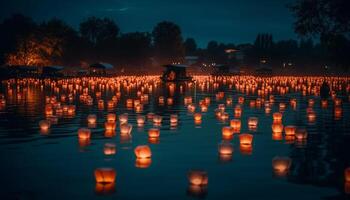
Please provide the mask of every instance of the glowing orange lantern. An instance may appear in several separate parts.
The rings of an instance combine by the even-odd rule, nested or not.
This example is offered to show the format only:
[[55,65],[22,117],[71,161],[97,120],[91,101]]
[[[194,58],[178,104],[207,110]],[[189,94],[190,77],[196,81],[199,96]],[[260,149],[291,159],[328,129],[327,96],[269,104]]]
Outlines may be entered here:
[[297,129],[295,133],[295,135],[296,139],[300,141],[305,140],[306,140],[308,135],[305,129]]
[[285,131],[285,135],[288,136],[294,136],[295,135],[296,127],[291,125],[288,125],[290,126],[286,126],[284,129]]
[[144,116],[138,115],[136,119],[138,127],[139,126],[140,127],[144,125],[145,123],[145,117]]
[[282,133],[283,131],[283,124],[279,122],[274,122],[271,127],[272,127],[272,132],[275,133]]
[[282,113],[276,112],[277,113],[273,113],[273,121],[277,122],[281,122],[282,120]]
[[126,113],[119,115],[119,118],[120,124],[123,124],[128,122],[128,114]]
[[272,158],[272,164],[273,170],[275,175],[280,176],[284,176],[288,174],[289,170],[290,167],[292,162],[290,158],[288,157],[277,157],[279,156]]
[[114,155],[116,152],[116,145],[112,143],[106,143],[104,146],[104,154],[107,155]]
[[87,140],[90,139],[91,133],[90,129],[84,128],[80,128],[78,131],[78,135],[79,139],[83,140]]
[[152,154],[151,155],[151,150],[149,146],[145,145],[139,145],[141,146],[137,146],[134,150],[134,152],[137,158],[142,159],[146,158],[150,158]]
[[257,127],[258,123],[258,118],[256,117],[249,117],[248,120],[248,126],[251,127]]
[[240,118],[242,113],[242,108],[238,105],[237,105],[234,110],[234,114],[235,118]]
[[110,114],[107,114],[107,122],[115,122],[116,120],[116,115],[112,113],[108,113]]
[[42,120],[39,122],[39,126],[41,130],[42,131],[48,131],[50,127],[50,122],[47,120]]
[[108,131],[114,131],[116,129],[116,125],[115,122],[107,122],[109,121],[105,122],[105,130]]
[[126,135],[131,133],[132,129],[132,124],[128,124],[124,123],[120,125],[120,131],[121,135]]
[[160,130],[156,128],[152,128],[148,130],[148,134],[149,138],[159,138],[160,134]]
[[227,142],[223,142],[219,144],[218,149],[220,155],[232,155],[233,151],[233,145],[231,143]]
[[232,127],[233,131],[233,133],[239,133],[241,128],[241,120],[237,119],[232,119],[230,122],[230,126]]
[[96,115],[92,114],[89,114],[87,117],[88,124],[95,124],[97,120],[97,119]]
[[114,183],[115,181],[116,175],[116,171],[112,168],[99,168],[94,171],[94,173],[96,182],[99,183],[105,184],[110,183]]
[[230,126],[226,126],[222,127],[222,135],[224,139],[231,139],[233,135],[233,128]]
[[196,123],[200,123],[202,119],[202,117],[201,113],[195,113],[194,116],[194,120]]
[[177,125],[178,121],[178,116],[179,115],[174,114],[170,115],[170,123],[172,126]]
[[188,179],[190,184],[193,185],[199,186],[203,186],[208,184],[208,176],[206,172],[205,171],[193,170],[195,171],[190,171],[188,174]]
[[253,137],[253,135],[252,134],[244,133],[239,135],[240,145],[247,146],[248,146],[252,145]]

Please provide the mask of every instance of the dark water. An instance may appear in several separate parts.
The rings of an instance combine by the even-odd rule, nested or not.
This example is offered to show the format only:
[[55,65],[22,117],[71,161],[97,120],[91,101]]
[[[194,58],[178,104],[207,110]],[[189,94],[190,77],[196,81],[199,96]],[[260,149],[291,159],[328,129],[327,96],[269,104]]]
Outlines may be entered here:
[[[0,108],[0,199],[170,199],[191,199],[195,198],[216,199],[347,199],[349,188],[345,182],[344,171],[350,164],[350,140],[349,79],[328,78],[328,82],[332,84],[335,96],[329,98],[327,107],[321,108],[321,99],[317,94],[322,78],[293,78],[255,79],[251,77],[238,78],[234,77],[227,80],[216,80],[198,76],[197,85],[176,85],[172,92],[155,77],[123,78],[116,78],[95,80],[89,79],[79,80],[19,80],[3,81],[0,91],[6,101]],[[229,120],[223,121],[216,118],[215,111],[219,104],[226,104],[226,98],[232,98],[232,105],[226,105],[226,111],[233,120],[234,107],[238,104],[238,96],[245,97],[241,119],[242,126],[241,133],[250,133],[254,135],[252,147],[250,154],[241,150],[237,133],[230,141],[234,149],[231,159],[223,159],[218,152],[218,144],[222,142],[221,127],[229,125]],[[308,134],[306,141],[286,140],[283,132],[282,138],[273,137],[271,126],[273,122],[272,114],[279,111],[279,103],[285,103],[286,107],[283,113],[283,126],[292,125],[305,128]],[[63,105],[76,105],[75,114],[53,114],[58,120],[56,124],[52,124],[49,132],[42,132],[39,128],[39,121],[50,117],[45,113],[46,97],[54,97]],[[119,121],[117,125],[116,136],[111,138],[106,137],[104,125],[108,113],[122,114],[128,113],[129,123],[133,125],[131,138],[119,137]],[[144,127],[137,127],[136,115],[146,115],[150,112],[163,116],[159,141],[154,144],[149,142],[147,132],[153,125],[151,121],[147,121]],[[103,191],[97,189],[93,170],[102,167],[111,167],[117,171],[115,185]],[[191,191],[187,176],[188,172],[194,169],[200,169],[208,173],[208,184],[201,194]],[[194,124],[193,115],[184,104],[184,96],[191,96],[196,106],[196,112],[200,112],[198,102],[208,96],[212,100],[207,111],[202,113],[202,121],[200,125]],[[136,145],[150,145],[152,152],[151,164],[146,168],[137,167],[134,152]],[[96,128],[91,128],[92,133],[89,145],[79,143],[77,132],[80,127],[88,127],[86,117],[90,114],[97,114]],[[276,156],[289,157],[292,161],[288,172],[282,175],[275,174],[271,162]],[[143,102],[143,111],[137,113],[132,109],[125,107],[127,98],[140,99],[136,91],[149,95],[149,100]],[[271,112],[266,115],[264,104],[251,106],[250,102],[259,98],[267,100],[270,94],[274,95],[274,101],[271,105]],[[116,155],[106,156],[103,151],[105,143],[115,143],[117,147]],[[316,121],[310,122],[307,117],[308,99],[314,99],[313,111],[316,115]],[[247,125],[249,117],[259,117],[257,130],[250,130]],[[106,102],[119,92],[121,94],[115,107],[109,109]],[[93,105],[82,102],[79,96],[85,92],[93,97]],[[170,114],[178,114],[179,122],[176,127],[171,127],[169,121]],[[269,94],[259,95],[257,90],[271,86]],[[104,109],[99,108],[97,99],[104,100]],[[296,108],[289,105],[293,97],[297,102]],[[173,99],[173,105],[167,105],[167,99],[170,95]],[[341,115],[335,114],[335,107],[342,109]],[[164,96],[164,104],[159,103],[159,96]],[[284,95],[279,87],[288,87]],[[218,98],[218,92],[224,92],[224,98]],[[335,105],[335,99],[341,99],[340,105]],[[249,85],[249,92],[242,88]],[[95,93],[101,91],[101,99]],[[61,94],[67,95],[62,102]]]

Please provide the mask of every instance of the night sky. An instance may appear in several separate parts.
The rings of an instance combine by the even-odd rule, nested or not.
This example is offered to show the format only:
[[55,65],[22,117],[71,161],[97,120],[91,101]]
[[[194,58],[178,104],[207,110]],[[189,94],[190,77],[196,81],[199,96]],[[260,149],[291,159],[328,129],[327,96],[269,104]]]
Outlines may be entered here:
[[55,17],[62,19],[77,28],[81,20],[90,16],[109,17],[114,19],[123,33],[135,31],[152,31],[153,27],[160,21],[167,20],[177,23],[182,29],[184,38],[191,37],[195,38],[200,47],[205,47],[210,40],[215,40],[220,42],[240,44],[239,43],[253,42],[257,34],[261,32],[266,33],[272,33],[276,40],[282,39],[297,38],[293,31],[293,17],[286,5],[293,0],[181,0],[73,0],[69,1],[53,0],[9,0],[0,2],[0,18],[8,17],[13,13],[21,13],[32,17],[37,21],[46,20]]

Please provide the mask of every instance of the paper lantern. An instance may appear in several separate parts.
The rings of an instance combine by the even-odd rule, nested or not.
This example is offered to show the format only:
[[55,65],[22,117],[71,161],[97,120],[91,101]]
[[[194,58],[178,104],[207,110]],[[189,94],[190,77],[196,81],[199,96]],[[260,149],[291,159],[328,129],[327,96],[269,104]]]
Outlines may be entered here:
[[178,122],[178,115],[174,114],[170,115],[170,123],[172,126],[176,126]]
[[132,108],[133,106],[133,99],[127,99],[126,102],[126,107],[128,108]]
[[162,116],[158,115],[156,115],[153,117],[153,121],[154,125],[159,126],[161,125],[162,121]]
[[93,114],[89,114],[87,117],[88,124],[95,124],[97,120],[97,116]]
[[124,123],[120,125],[120,131],[121,135],[127,135],[131,133],[132,129],[132,124],[128,124]]
[[239,133],[241,128],[241,120],[237,119],[232,119],[230,122],[230,126],[231,126],[233,130],[232,129],[233,133]]
[[189,104],[187,107],[188,112],[192,112],[191,113],[195,112],[196,107],[195,104]]
[[185,105],[192,104],[192,97],[188,96],[186,97],[184,97],[184,103]]
[[229,114],[226,112],[222,112],[220,118],[222,121],[225,121],[229,119]]
[[313,107],[315,102],[314,103],[314,99],[309,99],[308,102],[308,107]]
[[109,121],[105,122],[105,130],[108,131],[114,131],[116,128],[116,123],[114,122],[107,122]]
[[272,140],[279,141],[283,139],[283,135],[282,132],[272,132]]
[[137,124],[140,128],[141,127],[145,124],[145,116],[138,115],[136,118]]
[[108,113],[110,114],[107,114],[107,122],[115,122],[116,120],[116,115],[112,113]]
[[328,101],[326,100],[321,100],[321,107],[325,109],[326,108],[328,107]]
[[194,121],[197,123],[201,122],[202,118],[202,117],[201,113],[195,113],[194,116]]
[[141,145],[137,146],[134,150],[134,152],[137,158],[143,159],[146,158],[150,158],[152,154],[151,155],[151,150],[149,146],[145,145]]
[[161,95],[158,99],[159,104],[162,104],[160,105],[164,104],[164,97],[162,96]]
[[120,124],[123,124],[128,123],[128,114],[126,113],[119,115],[119,120]]
[[106,143],[104,146],[104,154],[107,155],[114,155],[116,152],[116,145],[112,143]]
[[249,146],[252,145],[253,137],[253,135],[252,134],[244,133],[239,135],[240,145],[246,146],[245,145]]
[[223,127],[222,128],[222,134],[223,138],[228,139],[230,139],[233,135],[233,128],[230,126],[225,126]]
[[112,168],[97,168],[94,172],[96,182],[99,183],[106,184],[110,183],[114,183],[115,181],[116,175],[116,171]]
[[315,122],[316,118],[316,113],[313,111],[312,111],[308,113],[307,116],[308,122],[313,123],[311,122]]
[[341,119],[342,115],[342,108],[340,107],[335,107],[334,110],[334,118],[337,120]]
[[232,98],[227,97],[229,98],[226,99],[226,104],[228,105],[232,105]]
[[233,145],[231,143],[227,142],[223,142],[219,144],[218,149],[220,155],[232,155],[233,151]]
[[80,128],[78,131],[78,138],[82,140],[86,140],[90,139],[91,133],[90,129],[84,128]]
[[149,138],[159,138],[160,134],[160,130],[156,128],[152,128],[148,130],[148,134]]
[[297,129],[296,128],[295,137],[296,139],[300,141],[302,140],[306,140],[308,135],[306,130],[301,128]]
[[277,122],[281,122],[282,120],[282,113],[276,112],[277,113],[273,113],[273,121]]
[[272,158],[272,165],[274,174],[278,176],[286,176],[288,174],[290,166],[291,166],[292,160],[288,157],[277,157],[279,156]]
[[285,131],[285,135],[288,136],[294,136],[295,135],[296,127],[296,126],[288,125],[290,126],[286,126],[284,129]]
[[271,125],[272,129],[272,132],[275,133],[282,133],[283,131],[283,124],[279,122],[273,122],[272,127]]
[[42,131],[48,131],[50,127],[50,122],[47,120],[42,120],[39,122],[39,126],[41,130]]
[[173,105],[174,100],[172,99],[174,98],[168,97],[167,100],[167,105],[169,106]]
[[248,120],[248,126],[251,127],[257,127],[258,123],[258,118],[256,117],[249,117]]
[[201,108],[201,112],[207,112],[208,110],[208,106],[204,104],[203,104],[199,107]]
[[279,109],[280,111],[284,111],[286,107],[286,104],[284,103],[279,103]]
[[242,113],[242,108],[238,105],[237,105],[234,110],[234,114],[235,118],[240,118]]
[[188,172],[188,179],[190,184],[193,185],[200,186],[204,186],[208,184],[208,176],[206,172],[205,171],[197,170],[192,170]]
[[239,104],[243,104],[244,102],[244,97],[240,96],[239,98],[238,96],[238,102]]

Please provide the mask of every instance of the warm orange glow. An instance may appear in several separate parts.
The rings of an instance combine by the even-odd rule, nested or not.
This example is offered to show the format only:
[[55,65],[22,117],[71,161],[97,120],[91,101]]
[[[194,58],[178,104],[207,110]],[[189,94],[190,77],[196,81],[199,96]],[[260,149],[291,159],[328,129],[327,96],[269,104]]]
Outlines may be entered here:
[[83,140],[87,140],[90,139],[91,133],[90,129],[84,128],[80,128],[78,131],[78,135],[79,139]]
[[98,117],[94,114],[89,114],[87,117],[88,124],[96,124],[97,118]]
[[110,183],[114,183],[115,181],[116,175],[116,171],[112,168],[97,168],[94,172],[96,182],[99,183],[105,184]]
[[306,130],[304,129],[297,129],[295,133],[295,138],[300,141],[305,140],[306,140],[308,135]]
[[282,113],[276,112],[277,113],[273,113],[273,121],[277,122],[281,122],[282,120]]
[[233,130],[232,129],[233,133],[239,133],[241,128],[241,120],[237,119],[232,119],[230,122],[230,126],[231,126]]
[[148,130],[148,134],[149,138],[159,138],[160,134],[160,130],[156,128],[152,128]]
[[95,188],[96,195],[97,194],[105,195],[107,194],[111,194],[115,192],[115,184],[114,182],[112,183],[106,183],[104,184],[100,183],[96,183]]
[[232,155],[233,153],[233,145],[231,143],[227,142],[223,142],[219,144],[218,149],[220,155]]
[[238,105],[237,105],[234,110],[234,114],[235,118],[240,118],[242,114],[242,108]]
[[170,122],[171,126],[176,126],[178,122],[178,115],[174,114],[170,115]]
[[195,123],[200,123],[202,120],[202,114],[200,113],[195,113],[194,115],[194,119]]
[[230,126],[225,126],[223,127],[222,128],[222,135],[224,139],[228,139],[232,137],[233,135],[233,128]]
[[291,162],[292,162],[290,158],[286,157],[277,157],[279,156],[272,158],[272,163],[273,171],[276,176],[282,177],[287,175],[289,171],[290,165],[291,167]]
[[123,124],[128,123],[128,114],[126,113],[119,115],[119,120],[120,124]]
[[344,171],[345,177],[345,182],[349,182],[350,184],[350,167],[347,167],[349,168],[345,169],[345,173]]
[[199,186],[203,186],[208,184],[208,176],[206,172],[205,171],[193,170],[188,173],[188,179],[190,184],[192,185]]
[[146,158],[150,158],[152,154],[151,155],[151,150],[149,146],[145,145],[141,145],[137,146],[134,150],[134,152],[137,158],[142,159]]
[[290,126],[286,126],[284,129],[285,131],[285,135],[288,136],[294,136],[295,135],[296,127],[296,126],[288,125]]
[[42,131],[48,131],[50,127],[50,122],[47,120],[42,120],[39,122],[39,126],[41,130]]
[[116,129],[116,125],[115,122],[105,122],[105,130],[108,131],[114,131]]
[[258,118],[256,117],[249,117],[248,120],[248,127],[251,127],[256,128],[258,125]]
[[253,135],[252,134],[244,133],[239,135],[240,145],[246,146],[245,145],[249,146],[252,145],[253,137]]
[[275,133],[282,133],[283,131],[283,124],[279,122],[274,122],[271,127],[272,127],[272,132]]
[[120,134],[123,135],[127,135],[131,134],[132,128],[132,124],[128,124],[124,123],[120,125]]
[[136,118],[137,124],[140,128],[141,127],[144,126],[145,122],[145,116],[138,115]]
[[116,152],[116,145],[112,143],[106,143],[104,146],[104,154],[107,155],[114,155]]
[[107,114],[107,122],[115,122],[116,120],[116,115],[112,113],[108,113],[110,114]]
[[137,158],[135,163],[135,167],[140,168],[147,168],[151,165],[152,161],[152,159],[150,158]]

